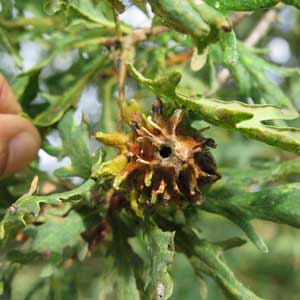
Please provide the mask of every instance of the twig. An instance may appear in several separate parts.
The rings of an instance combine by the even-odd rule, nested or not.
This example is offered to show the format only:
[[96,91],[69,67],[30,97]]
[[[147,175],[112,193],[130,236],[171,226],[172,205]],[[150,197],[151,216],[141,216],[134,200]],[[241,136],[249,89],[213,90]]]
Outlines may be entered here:
[[170,30],[170,28],[163,26],[156,26],[158,27],[150,28],[146,28],[139,30],[134,31],[132,35],[132,39],[134,43],[140,42],[146,40],[147,40],[148,37],[154,35],[159,35]]
[[125,85],[127,74],[127,64],[131,61],[134,54],[134,45],[139,42],[141,42],[147,39],[149,35],[158,35],[170,29],[166,27],[159,26],[154,28],[147,28],[140,30],[135,31],[131,34],[124,36],[122,36],[114,40],[110,39],[108,45],[106,42],[106,46],[110,45],[114,45],[116,43],[121,43],[121,50],[119,56],[118,81],[118,97],[119,119],[119,124],[118,126],[120,131],[122,128],[122,118],[123,120],[122,111],[122,105],[125,99]]
[[245,11],[247,12],[237,12],[230,16],[230,20],[232,24],[233,25],[237,25],[246,17],[252,15],[253,12],[249,12]]
[[278,11],[278,9],[274,8],[267,12],[262,18],[257,25],[249,35],[245,41],[244,43],[246,47],[252,47],[256,45],[265,35],[268,31],[273,22],[277,19]]
[[119,79],[118,86],[118,95],[119,107],[121,107],[125,97],[125,82],[127,73],[127,69],[126,64],[123,58],[123,51],[121,51],[120,63],[119,67],[118,78]]
[[[268,31],[272,24],[276,19],[278,14],[278,9],[276,8],[272,8],[274,9],[269,10],[261,19],[254,29],[251,32],[244,42],[245,46],[250,48],[251,47],[255,46],[265,35]],[[211,96],[217,93],[228,80],[230,77],[230,73],[228,69],[224,67],[217,75],[217,81],[218,83],[216,87],[208,92],[205,96]]]
[[121,48],[119,54],[117,58],[119,62],[118,75],[118,109],[119,113],[118,122],[118,129],[121,130],[122,128],[122,119],[123,121],[122,112],[122,104],[124,100],[125,96],[125,84],[127,71],[125,62],[124,61],[124,55],[125,49],[123,41],[124,41],[122,34],[120,30],[120,21],[116,13],[116,11],[114,11],[114,15],[115,27],[116,37],[115,41],[121,45]]
[[[148,37],[152,35],[159,35],[170,30],[168,27],[162,26],[156,26],[158,27],[150,28],[138,29],[127,35],[125,36],[128,37],[132,40],[133,43],[143,42],[141,41],[147,40]],[[107,47],[110,47],[119,43],[119,38],[115,37],[109,37],[105,39],[99,39],[99,44],[102,44]]]
[[120,131],[122,128],[123,115],[122,112],[122,105],[125,99],[125,85],[127,73],[126,54],[128,48],[127,47],[127,43],[129,43],[128,38],[124,38],[124,39],[121,43],[122,45],[119,59],[118,78],[118,98],[119,118],[119,122],[118,126]]

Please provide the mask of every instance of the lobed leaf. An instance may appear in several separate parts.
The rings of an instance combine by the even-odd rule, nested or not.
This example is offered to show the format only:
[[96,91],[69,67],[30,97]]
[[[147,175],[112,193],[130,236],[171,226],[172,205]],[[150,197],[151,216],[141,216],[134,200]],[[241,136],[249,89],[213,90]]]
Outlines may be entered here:
[[14,47],[11,42],[9,35],[3,30],[5,29],[0,28],[0,39],[1,43],[7,50],[10,54],[15,63],[18,68],[22,68],[23,63],[22,59],[19,54]]
[[51,215],[48,215],[46,222],[38,226],[30,225],[25,228],[25,234],[32,237],[33,241],[32,242],[31,251],[38,253],[43,254],[47,253],[47,257],[48,261],[54,264],[58,264],[62,261],[63,257],[63,250],[67,247],[74,247],[78,246],[83,247],[85,242],[80,234],[86,230],[83,218],[79,213],[75,211],[71,211],[68,215],[64,217]]
[[89,178],[91,173],[92,165],[92,159],[89,150],[89,132],[86,124],[82,121],[80,125],[76,125],[73,111],[68,111],[61,121],[58,126],[59,133],[62,140],[63,146],[64,154],[71,158],[72,164],[71,166],[62,167],[55,170],[55,175],[60,177],[77,176],[84,178]]
[[[300,228],[300,215],[299,202],[298,198],[300,187],[299,183],[291,183],[263,189],[260,191],[252,193],[240,193],[234,196],[226,198],[226,200],[222,201],[213,196],[215,192],[210,192],[213,194],[208,194],[208,199],[203,206],[203,209],[223,215],[237,224],[240,220],[246,222],[255,219],[261,219],[279,223],[287,224],[294,227]],[[218,197],[222,195],[219,189],[218,193]]]
[[297,196],[300,187],[298,182],[286,184],[292,179],[298,180],[298,174],[300,166],[300,161],[296,159],[278,165],[275,167],[266,167],[262,169],[248,168],[236,170],[226,169],[222,171],[222,179],[213,186],[206,194],[206,200],[201,208],[210,212],[216,213],[224,216],[241,228],[255,245],[259,249],[264,252],[268,252],[268,249],[263,240],[255,231],[250,222],[252,219],[261,219],[284,224],[299,228],[300,224],[300,214]]
[[163,18],[166,23],[180,32],[191,34],[194,38],[202,38],[203,36],[207,36],[210,30],[209,26],[207,25],[199,14],[190,4],[187,0],[152,0],[148,0],[151,6],[154,13]]
[[120,220],[123,218],[117,218],[116,215],[112,215],[112,228],[114,245],[112,251],[114,255],[115,265],[118,271],[117,276],[114,283],[115,291],[114,290],[115,299],[125,300],[129,299],[136,300],[140,300],[140,293],[137,286],[137,282],[135,274],[141,262],[139,257],[134,253],[129,245],[128,241],[130,229]]
[[56,205],[62,202],[72,201],[79,201],[84,199],[91,191],[95,184],[94,180],[89,180],[80,186],[70,191],[65,192],[46,196],[38,196],[32,195],[26,196],[26,195],[18,199],[7,211],[5,215],[0,224],[0,240],[2,240],[8,235],[12,234],[19,228],[26,224],[26,218],[32,216],[36,218],[40,211],[40,205],[43,204]]
[[[191,262],[194,268],[196,273],[201,277],[203,273],[208,275],[213,278],[216,283],[221,287],[224,293],[228,299],[239,300],[261,300],[263,299],[257,296],[243,285],[242,283],[237,280],[233,273],[224,262],[221,258],[224,249],[217,244],[208,242],[204,240],[199,240],[196,242],[195,240],[192,246],[193,252],[187,251],[189,254]],[[236,240],[233,242],[238,242],[237,245],[240,245],[244,242]],[[184,241],[188,243],[188,240]],[[230,243],[233,241],[229,241]]]
[[229,21],[222,12],[207,4],[203,1],[187,0],[148,0],[155,14],[161,17],[164,23],[169,26],[180,32],[191,35],[196,46],[201,54],[206,50],[208,45],[219,41],[219,33],[222,31],[228,32],[232,29]]
[[231,74],[236,81],[244,99],[252,98],[255,103],[272,104],[286,107],[291,110],[295,110],[294,106],[289,99],[278,85],[268,77],[268,73],[273,73],[277,75],[286,77],[291,76],[299,76],[300,72],[300,68],[286,68],[274,65],[268,62],[254,53],[253,50],[247,48],[240,43],[238,46],[239,61],[236,65],[227,64]]
[[298,154],[300,154],[300,130],[297,128],[265,125],[262,121],[273,120],[289,120],[297,118],[299,116],[297,112],[271,105],[250,105],[235,101],[223,101],[212,99],[206,99],[202,98],[198,99],[177,93],[176,89],[181,77],[180,73],[173,73],[168,76],[153,80],[146,78],[142,75],[131,65],[129,67],[135,79],[139,82],[147,87],[163,100],[171,103],[175,103],[190,110],[199,115],[200,118],[214,125],[222,127],[231,130],[235,130],[240,132],[249,138],[255,139],[276,147]]
[[288,5],[290,5],[294,6],[299,9],[300,7],[300,1],[298,0],[282,0],[284,1],[278,0],[219,0],[205,0],[208,4],[221,10],[225,10],[225,11],[229,10],[238,11],[254,11],[266,9],[270,8],[276,5],[280,2],[282,2]]
[[114,28],[115,26],[114,22],[113,15],[111,8],[106,2],[107,1],[101,1],[97,3],[99,4],[94,5],[93,1],[87,0],[72,0],[68,6],[66,7],[70,10],[74,10],[80,14],[85,18],[91,21],[99,24],[106,27],[110,28]]
[[79,97],[82,90],[98,71],[103,67],[106,57],[101,55],[91,61],[86,67],[86,73],[71,87],[60,96],[57,97],[55,101],[53,101],[49,107],[37,116],[35,118],[33,121],[34,124],[39,126],[46,127],[51,125],[59,121],[64,114],[66,110],[67,110],[77,102]]
[[[214,243],[209,242],[201,238],[198,230],[190,219],[189,215],[186,216],[186,222],[182,227],[182,224],[175,224],[173,219],[172,221],[169,216],[164,216],[164,212],[160,212],[156,219],[164,229],[176,231],[175,238],[175,244],[179,251],[182,251],[189,259],[198,277],[203,278],[203,274],[210,276],[221,288],[228,299],[239,300],[262,300],[262,299],[246,288],[235,276],[223,260],[222,257],[224,251],[233,248],[238,247],[244,244],[244,240],[237,238],[233,238],[225,241]],[[188,214],[187,209],[184,213]]]
[[214,0],[205,0],[208,4],[214,7],[218,7],[221,10],[226,10],[247,11],[252,11],[270,8],[280,2],[280,0],[220,0],[222,1]]
[[149,276],[149,286],[150,292],[153,300],[162,300],[169,299],[172,294],[173,290],[173,285],[172,280],[169,274],[168,270],[173,261],[175,253],[174,250],[174,240],[175,232],[164,232],[154,223],[149,220],[146,226],[146,233],[148,238],[149,248],[149,255],[151,262]]

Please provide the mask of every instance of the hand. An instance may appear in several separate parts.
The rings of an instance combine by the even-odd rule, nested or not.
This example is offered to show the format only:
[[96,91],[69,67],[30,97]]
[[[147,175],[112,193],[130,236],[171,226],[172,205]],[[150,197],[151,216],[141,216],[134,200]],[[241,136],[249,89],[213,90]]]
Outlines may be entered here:
[[36,157],[41,141],[38,131],[29,121],[18,115],[21,111],[21,108],[4,77],[0,73],[0,177],[5,177],[19,171],[25,167]]

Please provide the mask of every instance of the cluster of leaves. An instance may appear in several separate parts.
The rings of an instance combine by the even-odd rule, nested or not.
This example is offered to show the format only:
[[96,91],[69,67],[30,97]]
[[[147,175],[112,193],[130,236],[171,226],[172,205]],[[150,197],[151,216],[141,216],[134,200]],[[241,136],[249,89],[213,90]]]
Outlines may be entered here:
[[[278,66],[266,60],[261,49],[248,48],[240,37],[240,26],[232,26],[233,11],[260,11],[249,17],[250,29],[255,26],[262,9],[273,9],[276,14],[291,5],[288,11],[299,22],[299,0],[250,0],[244,1],[148,0],[123,1],[117,0],[76,0],[14,1],[0,0],[0,52],[1,70],[9,79],[24,111],[24,116],[39,128],[43,139],[43,151],[59,159],[69,158],[69,165],[57,168],[53,173],[42,171],[38,160],[23,172],[0,182],[0,296],[4,299],[173,299],[182,299],[178,287],[186,271],[191,279],[183,289],[185,299],[199,299],[197,279],[201,282],[200,295],[205,300],[203,277],[211,277],[229,299],[242,300],[261,299],[240,282],[225,262],[223,251],[244,245],[245,240],[224,235],[220,241],[204,232],[208,225],[203,224],[206,215],[217,214],[237,225],[261,252],[268,252],[268,247],[250,221],[258,219],[300,227],[299,192],[300,161],[296,159],[280,162],[269,158],[284,153],[262,144],[257,147],[260,152],[254,151],[243,137],[259,141],[290,152],[288,158],[295,158],[300,152],[300,129],[296,128],[298,114],[293,100],[299,91],[299,69]],[[159,97],[164,103],[168,115],[179,107],[185,109],[189,125],[200,130],[208,124],[213,126],[209,133],[218,141],[218,135],[230,140],[229,146],[219,146],[215,153],[220,166],[221,180],[205,192],[203,205],[188,205],[184,208],[172,206],[150,208],[141,219],[128,205],[119,205],[125,201],[123,193],[112,193],[112,182],[122,162],[116,161],[114,165],[106,163],[117,154],[103,145],[95,147],[93,136],[96,131],[116,132],[120,126],[120,114],[126,120],[126,112],[138,109],[131,97],[137,100],[146,112],[155,97]],[[154,14],[151,27],[138,30],[120,21],[118,15],[133,5],[146,15],[150,6]],[[234,81],[219,91],[220,101],[203,96],[217,90],[216,72],[221,66],[227,67]],[[82,96],[88,87],[98,91],[102,109],[101,115],[93,116],[94,103],[87,109]],[[265,161],[255,166],[239,167],[236,161],[250,159],[252,151]],[[269,72],[289,81],[289,94],[270,79]],[[41,54],[35,65],[27,69],[29,50]],[[298,28],[291,30],[293,39],[300,39]],[[105,170],[105,179],[95,175],[99,169]],[[35,179],[29,191],[31,180],[38,175],[40,192]],[[50,142],[50,136],[56,136],[56,143]],[[187,295],[190,285],[195,294]],[[122,88],[128,100],[122,99]],[[18,288],[18,280],[26,282]],[[297,42],[294,49],[300,50]],[[129,130],[124,123],[124,132]]]

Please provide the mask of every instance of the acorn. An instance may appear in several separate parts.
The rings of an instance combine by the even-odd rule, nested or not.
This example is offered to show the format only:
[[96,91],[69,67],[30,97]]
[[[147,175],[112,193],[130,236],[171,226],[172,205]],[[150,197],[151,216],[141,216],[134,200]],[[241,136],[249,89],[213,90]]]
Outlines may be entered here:
[[[152,107],[152,115],[146,118],[140,112],[132,114],[130,124],[132,132],[128,135],[96,133],[96,138],[104,143],[118,148],[122,151],[115,161],[120,161],[121,156],[126,162],[117,166],[111,161],[105,164],[107,169],[111,163],[114,167],[114,176],[113,189],[128,191],[129,198],[132,208],[141,215],[141,208],[161,204],[176,203],[180,205],[187,202],[195,202],[200,204],[202,200],[202,190],[216,181],[221,177],[217,171],[216,165],[209,149],[216,146],[212,138],[206,138],[194,130],[186,130],[183,125],[184,113],[182,109],[177,109],[170,118],[166,119],[163,114],[163,106],[160,100],[154,100]],[[103,171],[99,170],[95,177],[100,177]]]

